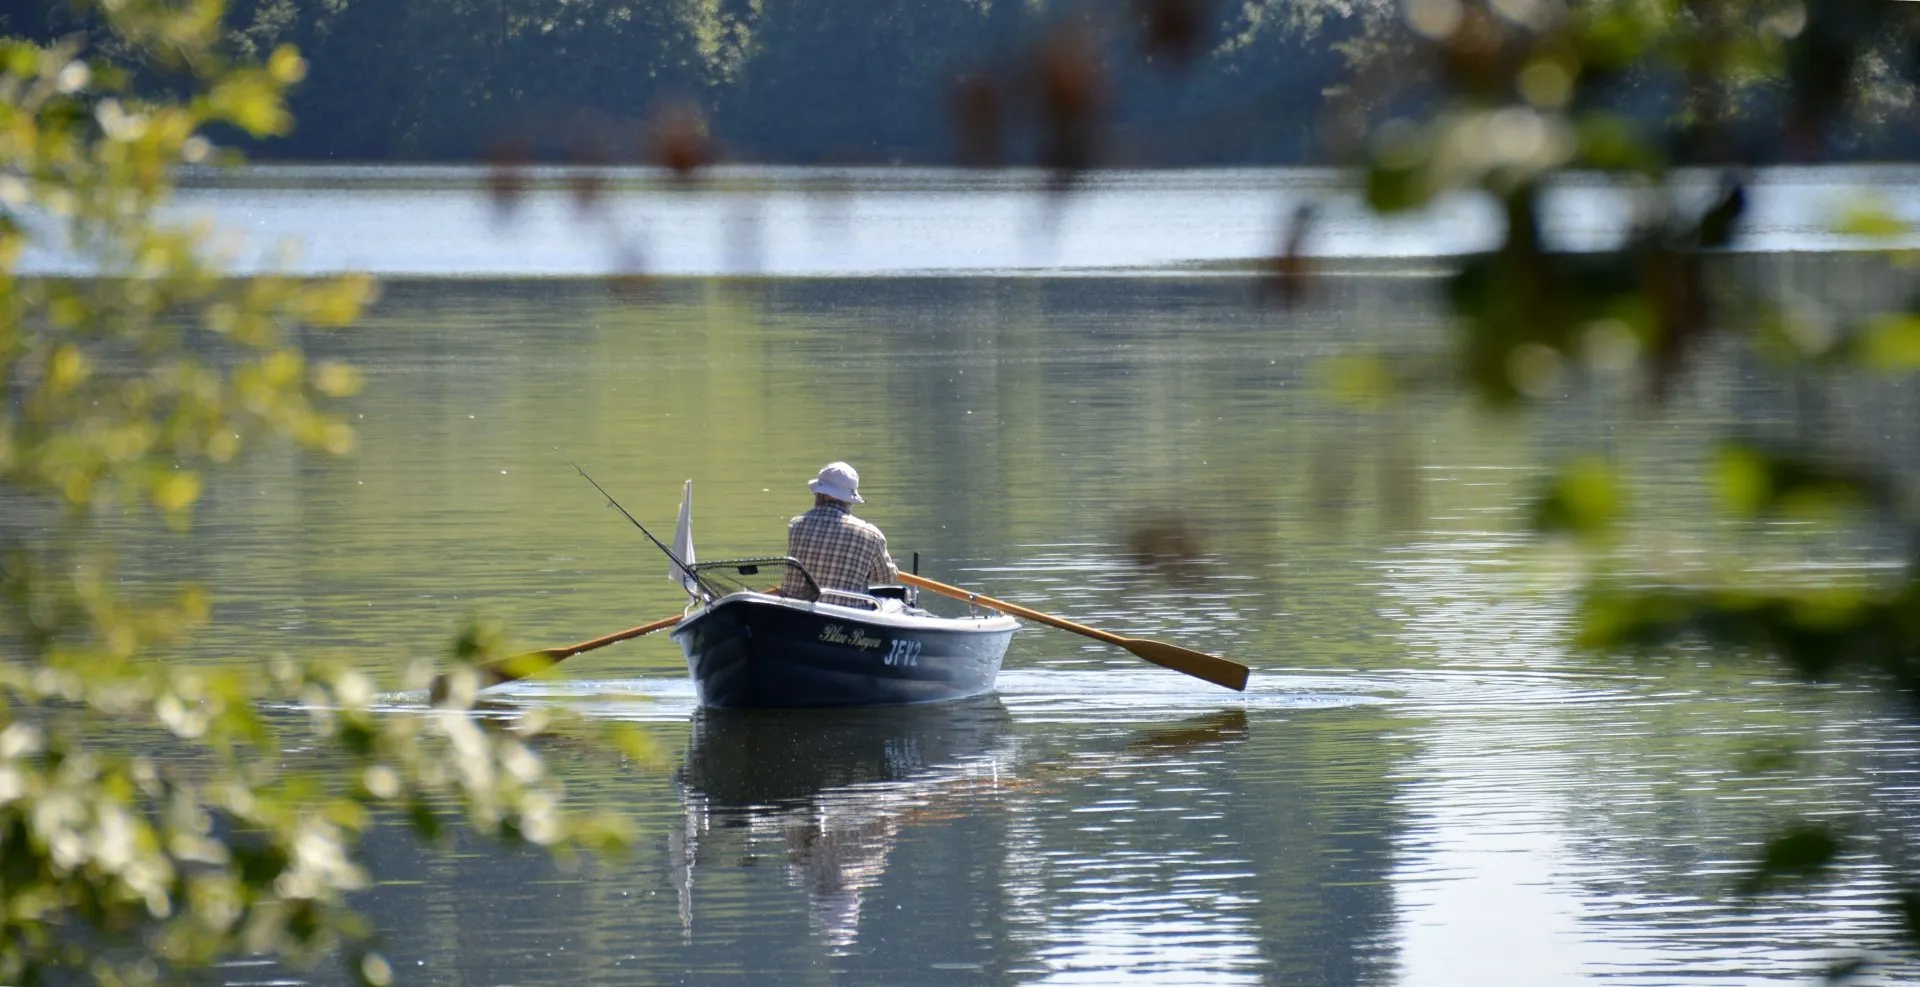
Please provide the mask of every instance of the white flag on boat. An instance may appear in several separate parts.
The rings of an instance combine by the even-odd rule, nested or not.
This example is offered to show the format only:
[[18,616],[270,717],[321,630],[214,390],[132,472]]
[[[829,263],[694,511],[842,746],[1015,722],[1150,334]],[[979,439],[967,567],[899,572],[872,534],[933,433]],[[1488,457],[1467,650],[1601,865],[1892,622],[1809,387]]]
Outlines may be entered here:
[[680,566],[692,567],[696,560],[691,531],[691,508],[692,484],[689,478],[685,483],[676,529],[672,545],[673,553],[679,564],[670,562],[670,578],[691,595],[698,596],[697,582]]

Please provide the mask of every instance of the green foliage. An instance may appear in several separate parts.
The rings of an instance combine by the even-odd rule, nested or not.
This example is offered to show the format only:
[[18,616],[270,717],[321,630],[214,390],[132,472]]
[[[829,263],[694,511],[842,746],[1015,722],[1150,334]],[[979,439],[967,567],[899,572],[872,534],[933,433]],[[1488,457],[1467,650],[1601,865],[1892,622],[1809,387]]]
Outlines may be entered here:
[[[1462,368],[1473,388],[1497,405],[1549,395],[1540,368],[1583,362],[1582,338],[1598,320],[1613,319],[1633,329],[1651,392],[1662,395],[1688,354],[1719,326],[1704,272],[1710,252],[1733,242],[1746,204],[1742,155],[1762,164],[1775,148],[1819,148],[1850,119],[1848,110],[1874,97],[1873,84],[1850,73],[1885,47],[1912,42],[1920,33],[1915,16],[1895,3],[1677,3],[1598,2],[1571,6],[1415,0],[1406,12],[1424,72],[1403,75],[1437,84],[1432,113],[1386,120],[1372,134],[1365,190],[1375,210],[1393,212],[1425,206],[1441,196],[1467,189],[1488,194],[1502,205],[1506,222],[1500,247],[1469,261],[1454,279],[1451,303],[1460,320]],[[1638,198],[1634,228],[1620,249],[1576,255],[1550,247],[1539,228],[1540,204],[1558,176],[1574,169],[1611,173],[1646,188]],[[1676,167],[1703,163],[1727,164],[1719,194],[1700,207]],[[1841,219],[1842,230],[1885,237],[1901,230],[1885,212],[1862,203]],[[1664,95],[1674,100],[1666,123],[1620,110]],[[1883,359],[1905,348],[1883,336],[1886,346],[1867,348]]]
[[1834,223],[1835,231],[1852,236],[1870,238],[1893,238],[1909,232],[1909,226],[1894,213],[1887,204],[1872,199],[1847,203]]
[[1853,338],[1850,356],[1866,369],[1895,373],[1909,373],[1920,369],[1920,313],[1886,313],[1868,322]]
[[[203,131],[223,125],[258,137],[287,130],[286,89],[305,73],[299,54],[282,46],[257,65],[230,64],[219,52],[221,3],[120,0],[98,7],[112,42],[175,78],[177,99],[127,89],[128,74],[75,38],[44,46],[0,41],[0,481],[0,642],[0,983],[159,981],[241,952],[308,960],[353,940],[342,953],[356,982],[385,983],[392,977],[345,900],[370,879],[353,857],[358,840],[382,813],[409,820],[423,838],[437,838],[455,813],[483,834],[547,846],[617,846],[621,829],[610,819],[568,819],[532,745],[540,724],[489,732],[459,711],[407,717],[375,714],[376,684],[357,670],[315,661],[200,668],[166,660],[170,649],[210,618],[207,595],[192,586],[138,585],[135,601],[113,566],[114,535],[153,516],[184,533],[212,472],[266,442],[291,442],[316,454],[346,453],[354,434],[327,403],[357,389],[352,368],[306,359],[301,334],[351,324],[377,290],[369,279],[226,278],[206,260],[199,233],[160,222],[176,170],[218,156]],[[290,761],[261,703],[273,696],[306,709],[305,739],[329,753],[319,768]],[[79,258],[96,276],[73,280],[20,277],[22,259],[52,252]],[[476,632],[461,638],[466,650],[497,650],[497,640]]]
[[1604,539],[1612,536],[1616,523],[1628,508],[1627,498],[1618,478],[1606,463],[1598,458],[1584,457],[1566,466],[1553,478],[1547,491],[1538,501],[1534,525],[1537,530],[1550,533],[1566,533],[1588,539]]
[[[1505,219],[1497,247],[1462,262],[1447,292],[1459,336],[1452,367],[1487,404],[1505,408],[1555,400],[1585,378],[1632,367],[1656,411],[1707,345],[1748,344],[1803,386],[1817,373],[1907,373],[1920,366],[1920,311],[1892,311],[1837,329],[1784,298],[1731,298],[1713,276],[1723,248],[1739,245],[1749,170],[1778,160],[1820,158],[1888,105],[1910,98],[1920,67],[1904,54],[1920,41],[1920,8],[1871,0],[1807,3],[1796,0],[1603,0],[1567,5],[1497,0],[1409,0],[1405,116],[1380,122],[1368,139],[1364,193],[1377,212],[1398,213],[1466,192],[1491,198]],[[1533,524],[1542,532],[1574,535],[1603,554],[1583,597],[1578,643],[1613,653],[1705,644],[1716,654],[1769,655],[1808,681],[1866,678],[1904,692],[1920,688],[1920,557],[1895,577],[1870,585],[1776,586],[1723,564],[1720,577],[1693,583],[1645,575],[1620,564],[1621,530],[1632,526],[1620,466],[1582,457],[1550,478],[1536,504]],[[1851,526],[1882,545],[1891,531],[1916,542],[1911,494],[1895,473],[1812,443],[1768,444],[1729,439],[1701,481],[1729,522],[1757,532],[1757,522],[1785,518]],[[1542,228],[1543,201],[1577,169],[1633,192],[1634,218],[1625,240],[1613,248],[1576,253],[1553,245]],[[1793,824],[1768,846],[1740,890],[1755,893],[1826,872],[1840,853],[1839,833],[1819,824]],[[1860,202],[1844,208],[1834,227],[1870,248],[1909,230],[1877,203]],[[1915,896],[1889,903],[1918,946]],[[1717,186],[1701,183],[1701,166],[1718,170]]]
[[1376,356],[1358,355],[1325,360],[1317,369],[1323,379],[1323,386],[1336,401],[1360,408],[1375,408],[1400,391],[1402,386],[1389,362]]
[[1770,655],[1784,661],[1797,675],[1812,681],[1828,681],[1849,672],[1877,671],[1907,689],[1920,684],[1920,597],[1909,584],[1871,590],[1847,587],[1800,589],[1730,586],[1702,588],[1667,585],[1621,587],[1602,582],[1590,586],[1583,605],[1578,643],[1587,648],[1615,651],[1641,651],[1691,640],[1706,641],[1724,652]]
[[1751,518],[1768,515],[1820,516],[1860,507],[1892,512],[1898,508],[1898,486],[1890,476],[1860,466],[1785,449],[1770,449],[1748,443],[1732,442],[1720,448],[1713,479],[1723,510],[1736,517]]

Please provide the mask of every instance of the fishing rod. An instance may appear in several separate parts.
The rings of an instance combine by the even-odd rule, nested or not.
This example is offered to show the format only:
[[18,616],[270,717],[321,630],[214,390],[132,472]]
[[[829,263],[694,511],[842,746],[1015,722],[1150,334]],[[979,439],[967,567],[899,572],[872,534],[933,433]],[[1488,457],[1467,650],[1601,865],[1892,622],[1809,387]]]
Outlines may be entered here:
[[654,536],[629,512],[577,464],[570,464],[575,466],[576,470],[606,498],[609,504],[615,508],[648,538],[657,548],[663,552],[685,577],[699,583],[698,575],[670,549]]

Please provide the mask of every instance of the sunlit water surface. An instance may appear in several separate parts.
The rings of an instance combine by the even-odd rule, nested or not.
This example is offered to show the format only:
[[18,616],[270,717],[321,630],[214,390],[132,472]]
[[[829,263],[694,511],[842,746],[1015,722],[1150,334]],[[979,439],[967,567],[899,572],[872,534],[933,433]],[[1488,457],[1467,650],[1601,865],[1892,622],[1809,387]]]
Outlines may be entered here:
[[[1301,250],[1341,265],[1408,270],[1441,256],[1491,248],[1498,242],[1503,214],[1490,198],[1452,194],[1421,210],[1385,217],[1371,213],[1351,177],[1330,169],[1222,169],[1164,172],[1095,172],[1080,177],[1064,195],[1033,172],[924,168],[720,167],[690,182],[645,169],[543,168],[502,173],[475,166],[406,167],[277,165],[190,175],[172,211],[220,230],[217,247],[236,269],[312,272],[362,271],[409,277],[572,276],[599,274],[850,276],[921,274],[1195,273],[1239,266],[1275,254],[1294,234],[1297,211],[1309,207],[1313,220],[1298,230]],[[1748,176],[1748,205],[1738,229],[1741,249],[1771,252],[1920,246],[1920,232],[1866,240],[1842,232],[1843,217],[1869,209],[1920,227],[1920,171],[1908,164],[1771,169]],[[1649,210],[1651,192],[1633,183],[1574,176],[1559,183],[1545,197],[1541,224],[1550,242],[1575,250],[1618,245]],[[1702,172],[1677,182],[1682,207],[1704,209],[1718,192],[1719,177]],[[84,271],[85,263],[70,254],[30,253],[24,271]]]
[[[497,689],[485,717],[548,709],[643,723],[662,741],[664,763],[643,766],[562,733],[542,746],[576,799],[630,811],[643,834],[629,859],[569,869],[472,844],[452,855],[423,852],[395,828],[378,833],[369,859],[379,884],[362,899],[402,980],[419,983],[1753,984],[1810,982],[1833,959],[1890,943],[1894,926],[1874,905],[1893,878],[1857,861],[1832,888],[1744,904],[1729,892],[1772,824],[1792,814],[1845,816],[1868,832],[1910,833],[1919,810],[1912,725],[1865,692],[1784,685],[1773,667],[1684,651],[1634,660],[1569,652],[1572,564],[1528,541],[1525,504],[1546,465],[1575,450],[1601,451],[1647,478],[1638,502],[1676,556],[1704,553],[1715,535],[1687,478],[1725,423],[1786,428],[1785,401],[1745,360],[1713,355],[1655,419],[1632,400],[1634,381],[1603,381],[1530,418],[1499,418],[1444,390],[1378,412],[1331,401],[1316,368],[1342,352],[1439,353],[1447,339],[1431,278],[1332,277],[1294,309],[1262,304],[1250,280],[1146,275],[1100,278],[957,277],[405,282],[391,286],[367,325],[306,342],[364,367],[368,387],[349,407],[361,445],[340,462],[265,453],[212,489],[191,542],[156,541],[128,564],[204,580],[220,599],[220,628],[195,645],[205,660],[251,660],[282,651],[340,655],[384,671],[443,658],[454,627],[472,613],[504,620],[516,646],[581,641],[679,609],[659,557],[568,465],[580,463],[644,520],[668,528],[683,479],[695,480],[695,532],[703,559],[774,552],[815,468],[840,457],[861,468],[867,515],[927,574],[1104,628],[1224,653],[1256,669],[1246,694],[1229,693],[1038,625],[1017,633],[995,696],[914,710],[720,716],[698,712],[675,645],[662,635],[573,658],[558,678]],[[305,231],[427,192],[197,192],[234,216],[281,197],[265,224]],[[395,214],[358,246],[378,269],[444,272],[464,250],[501,254],[511,243],[437,238]],[[1822,411],[1816,421],[1910,456],[1913,395],[1892,387]],[[844,220],[847,245],[885,240],[869,218],[783,217],[769,204],[761,243],[801,243]],[[1005,217],[918,267],[1004,267]],[[1132,548],[1171,517],[1187,539],[1179,565],[1140,564]],[[337,980],[336,974],[238,964],[222,971],[229,984]],[[1866,578],[1885,562],[1876,546],[1839,544],[1842,578]],[[1173,179],[1155,194],[1271,200],[1267,186],[1206,191]],[[1775,531],[1783,573],[1831,557]],[[1801,756],[1769,771],[1746,755],[1785,743]],[[388,695],[385,716],[423,715],[421,695]],[[1165,217],[1144,207],[1127,215],[1144,231]],[[442,209],[483,210],[470,188]]]

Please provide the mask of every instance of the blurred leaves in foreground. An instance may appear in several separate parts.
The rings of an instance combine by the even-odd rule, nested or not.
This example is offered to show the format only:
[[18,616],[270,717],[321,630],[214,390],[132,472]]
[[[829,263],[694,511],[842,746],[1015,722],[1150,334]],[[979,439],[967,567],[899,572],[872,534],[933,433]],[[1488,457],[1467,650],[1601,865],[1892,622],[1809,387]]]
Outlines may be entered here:
[[[1748,346],[1761,366],[1801,393],[1920,367],[1920,298],[1909,294],[1869,317],[1842,316],[1770,284],[1737,277],[1727,251],[1740,247],[1759,168],[1824,160],[1872,127],[1911,126],[1920,80],[1920,4],[1858,0],[1678,0],[1651,4],[1626,0],[1405,0],[1403,31],[1370,47],[1348,92],[1364,95],[1363,192],[1375,211],[1390,215],[1464,197],[1492,203],[1500,218],[1495,245],[1460,262],[1446,283],[1457,345],[1442,366],[1492,408],[1546,405],[1630,373],[1643,399],[1632,413],[1656,420],[1706,355]],[[1910,703],[1920,688],[1920,519],[1903,463],[1875,463],[1814,427],[1781,436],[1728,435],[1695,484],[1716,512],[1710,523],[1728,554],[1677,572],[1632,553],[1671,536],[1638,528],[1630,494],[1641,482],[1606,451],[1573,451],[1536,498],[1534,528],[1587,547],[1590,567],[1577,641],[1605,653],[1706,645],[1715,655],[1772,657],[1806,681],[1866,680]],[[1785,518],[1907,554],[1898,571],[1821,576],[1802,558],[1797,582],[1740,558],[1760,545],[1762,526]],[[1873,849],[1867,837],[1824,822],[1794,822],[1763,849],[1739,890],[1751,894],[1826,875],[1846,852]],[[1599,245],[1557,243],[1545,220],[1549,198],[1598,183],[1629,206],[1624,236]],[[1882,202],[1847,203],[1832,224],[1866,251],[1887,250],[1912,230]],[[1387,400],[1424,374],[1386,374],[1384,362],[1347,357],[1329,372],[1349,400]],[[1887,901],[1916,947],[1915,897]],[[1891,854],[1896,886],[1915,884],[1900,853]],[[1870,969],[1864,959],[1832,974],[1842,980]],[[1890,262],[1886,278],[1911,277]]]
[[[207,261],[200,234],[161,222],[177,168],[225,159],[204,133],[219,126],[258,137],[290,127],[284,92],[305,73],[300,55],[282,46],[257,65],[228,62],[218,48],[222,4],[116,0],[96,8],[109,33],[93,40],[133,60],[109,60],[79,36],[46,46],[0,41],[0,478],[0,856],[0,983],[168,982],[226,956],[260,953],[297,961],[337,952],[354,982],[385,983],[392,975],[346,898],[369,882],[355,848],[378,814],[393,815],[430,840],[456,820],[497,838],[557,848],[620,845],[617,821],[563,817],[560,790],[532,749],[540,723],[487,731],[461,710],[376,715],[377,684],[346,666],[285,660],[205,669],[165,661],[171,648],[210,618],[210,602],[198,588],[131,583],[115,573],[116,536],[155,516],[184,537],[211,474],[265,443],[293,443],[318,455],[348,452],[354,433],[327,404],[359,387],[352,367],[308,360],[298,343],[304,333],[349,325],[378,291],[369,279],[227,278]],[[23,257],[65,254],[93,273],[77,280],[20,277]],[[325,756],[289,758],[279,734],[290,728]],[[490,636],[464,636],[469,661],[498,652]],[[294,703],[302,717],[266,716],[265,699]],[[429,668],[419,667],[409,684],[424,687]]]

